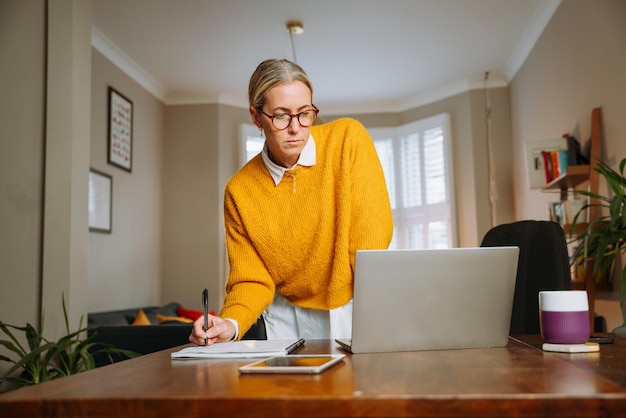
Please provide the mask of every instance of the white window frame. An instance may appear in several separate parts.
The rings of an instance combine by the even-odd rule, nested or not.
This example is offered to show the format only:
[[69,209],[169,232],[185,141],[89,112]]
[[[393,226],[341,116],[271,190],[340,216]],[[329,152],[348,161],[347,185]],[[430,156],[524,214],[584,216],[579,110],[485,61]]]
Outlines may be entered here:
[[[393,144],[393,163],[394,171],[393,176],[385,173],[388,183],[392,205],[394,224],[394,234],[390,248],[402,249],[415,248],[450,248],[458,246],[458,239],[456,217],[456,209],[453,166],[451,146],[449,115],[444,113],[435,116],[413,122],[394,128],[373,128],[367,129],[374,141],[391,139]],[[434,128],[442,128],[446,191],[446,203],[426,204],[424,172],[423,133]],[[421,200],[422,204],[408,208],[403,206],[402,197],[402,185],[401,146],[402,138],[417,134],[419,143],[420,153]],[[433,242],[435,234],[429,233],[428,226],[436,222],[443,222],[447,231],[447,240],[446,244]],[[421,228],[421,242],[409,245],[410,240],[409,236],[411,228]],[[389,183],[395,181],[395,186]]]

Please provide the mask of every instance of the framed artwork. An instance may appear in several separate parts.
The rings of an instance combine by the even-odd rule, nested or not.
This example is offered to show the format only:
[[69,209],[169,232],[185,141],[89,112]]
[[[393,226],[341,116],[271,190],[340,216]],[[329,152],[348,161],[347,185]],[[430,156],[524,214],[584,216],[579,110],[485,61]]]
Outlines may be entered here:
[[89,177],[88,213],[89,225],[89,232],[111,233],[112,229],[112,177],[109,175],[90,168]]
[[132,135],[133,127],[133,103],[127,98],[113,88],[109,86],[108,95],[108,162],[125,170],[131,173],[132,167],[133,139]]
[[529,141],[525,143],[526,163],[529,186],[530,189],[535,189],[540,188],[546,184],[546,179],[544,163],[542,151],[547,150],[567,150],[567,141],[564,137],[560,139],[536,141]]

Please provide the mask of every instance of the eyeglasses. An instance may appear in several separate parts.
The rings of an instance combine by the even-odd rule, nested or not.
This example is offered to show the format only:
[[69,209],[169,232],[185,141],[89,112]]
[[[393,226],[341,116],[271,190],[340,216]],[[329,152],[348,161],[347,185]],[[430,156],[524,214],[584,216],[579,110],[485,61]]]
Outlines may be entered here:
[[288,128],[291,124],[293,117],[297,118],[299,124],[303,127],[308,127],[312,125],[316,119],[319,111],[314,105],[312,109],[306,110],[302,112],[295,114],[280,113],[271,115],[266,113],[260,108],[257,109],[270,119],[275,129],[279,130],[283,130]]

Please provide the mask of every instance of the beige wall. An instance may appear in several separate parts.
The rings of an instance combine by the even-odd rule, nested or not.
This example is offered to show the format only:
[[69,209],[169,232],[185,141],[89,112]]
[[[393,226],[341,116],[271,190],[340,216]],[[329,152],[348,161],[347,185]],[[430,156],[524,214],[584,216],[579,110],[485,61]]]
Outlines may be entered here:
[[0,254],[0,319],[8,323],[21,324],[28,322],[34,325],[39,324],[40,298],[42,204],[45,121],[45,14],[44,1],[29,1],[13,0],[0,2],[0,24],[2,35],[0,39],[0,91],[0,125],[2,129],[0,136]]
[[48,3],[46,90],[45,107],[46,121],[45,136],[43,226],[41,293],[42,297],[41,306],[46,319],[44,335],[52,337],[66,334],[61,299],[64,295],[71,329],[77,329],[80,317],[87,312],[86,287],[88,259],[88,232],[85,226],[88,220],[88,183],[90,114],[91,46],[89,35],[91,31],[91,3],[78,0],[60,0]]
[[[616,168],[619,161],[626,156],[626,24],[626,3],[622,0],[563,0],[526,61],[510,85],[511,95],[512,133],[515,154],[514,165],[516,211],[518,219],[547,219],[547,202],[557,199],[554,195],[529,189],[524,162],[524,142],[558,138],[565,132],[577,133],[578,139],[584,142],[589,139],[592,108],[601,106],[603,127],[602,160]],[[597,292],[598,303],[596,311],[606,317],[609,330],[621,323],[617,290],[612,293]],[[601,190],[606,186],[601,182]]]
[[[88,311],[92,312],[141,306],[157,305],[161,303],[161,282],[162,202],[162,175],[163,131],[165,106],[115,66],[96,50],[92,48],[91,117],[91,142],[90,167],[112,176],[113,191],[112,230],[111,234],[89,232],[89,243]],[[107,106],[109,85],[133,102],[133,141],[132,172],[107,163]]]
[[163,191],[163,263],[162,302],[175,301],[191,308],[200,308],[200,293],[205,286],[209,291],[209,306],[218,312],[221,307],[224,295],[224,287],[228,269],[225,250],[222,206],[224,186],[239,167],[239,128],[242,123],[250,123],[249,110],[225,105],[203,105],[167,106],[165,129]]
[[20,322],[27,321],[37,324],[42,310],[46,316],[46,334],[53,337],[63,332],[63,316],[61,308],[61,294],[65,295],[72,325],[77,325],[79,316],[86,312],[85,294],[87,233],[83,226],[87,218],[87,173],[89,146],[89,130],[90,34],[91,14],[90,3],[68,0],[60,0],[46,6],[44,1],[21,2],[9,1],[2,2],[2,23],[1,53],[3,91],[2,100],[2,181],[2,220],[0,242],[2,262],[2,291],[0,295],[0,318]]
[[163,276],[162,280],[163,300],[176,301],[188,307],[197,309],[201,307],[201,292],[204,287],[209,289],[210,306],[214,307],[218,305],[219,263],[218,239],[219,217],[219,199],[217,191],[218,154],[217,105],[183,105],[167,107],[165,129],[163,185]]
[[90,52],[91,3],[75,0],[59,0],[52,2],[7,0],[0,3],[0,64],[2,91],[0,98],[0,124],[2,128],[0,148],[0,262],[2,269],[0,280],[0,320],[19,325],[29,322],[38,328],[42,312],[45,316],[44,336],[56,339],[66,333],[60,297],[64,295],[72,329],[76,329],[80,316],[86,313],[87,247],[87,181],[89,148]]

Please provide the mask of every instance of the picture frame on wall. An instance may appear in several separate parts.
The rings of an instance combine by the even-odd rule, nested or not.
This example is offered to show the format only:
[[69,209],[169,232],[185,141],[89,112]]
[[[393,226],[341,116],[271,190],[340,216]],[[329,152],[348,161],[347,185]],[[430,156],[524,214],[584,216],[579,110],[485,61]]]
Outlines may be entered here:
[[132,173],[133,149],[133,102],[112,87],[108,87],[108,163],[121,168]]
[[90,232],[111,233],[112,229],[112,176],[94,169],[90,169],[89,176],[88,215]]

